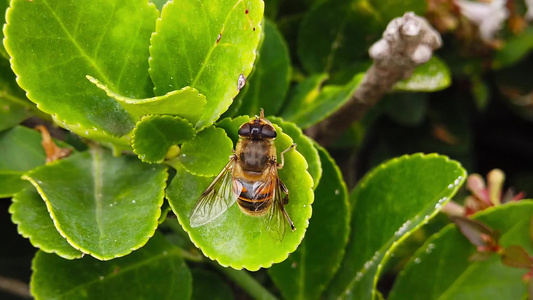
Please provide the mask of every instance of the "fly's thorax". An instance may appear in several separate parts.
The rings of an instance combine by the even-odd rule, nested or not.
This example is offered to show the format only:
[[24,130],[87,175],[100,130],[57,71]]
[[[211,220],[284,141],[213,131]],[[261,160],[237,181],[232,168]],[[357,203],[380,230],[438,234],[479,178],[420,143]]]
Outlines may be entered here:
[[236,151],[238,163],[244,173],[251,173],[250,176],[258,175],[266,171],[271,164],[276,162],[276,150],[272,140],[262,139],[254,139],[240,138],[236,147]]

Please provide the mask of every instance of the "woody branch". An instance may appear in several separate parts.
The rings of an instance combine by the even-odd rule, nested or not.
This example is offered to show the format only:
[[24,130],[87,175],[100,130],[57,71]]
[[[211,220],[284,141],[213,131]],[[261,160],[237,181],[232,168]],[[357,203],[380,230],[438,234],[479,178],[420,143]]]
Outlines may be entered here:
[[393,19],[388,25],[381,39],[372,45],[369,51],[369,55],[374,61],[358,88],[347,103],[343,107],[321,122],[306,130],[307,134],[323,145],[329,145],[334,141],[355,122],[360,121],[368,110],[378,102],[393,86],[397,82],[410,77],[415,67],[426,62],[432,57],[433,51],[441,46],[442,42],[440,35],[424,18],[418,16],[411,12],[407,12],[401,17]]

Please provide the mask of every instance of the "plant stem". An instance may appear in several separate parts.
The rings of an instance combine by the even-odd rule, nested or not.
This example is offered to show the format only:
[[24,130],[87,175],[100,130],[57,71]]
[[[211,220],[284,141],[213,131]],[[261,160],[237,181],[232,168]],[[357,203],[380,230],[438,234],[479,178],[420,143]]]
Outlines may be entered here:
[[31,299],[32,298],[28,284],[18,280],[1,276],[0,277],[0,290],[7,292],[13,295],[15,295],[21,298],[27,299]]
[[277,300],[277,298],[273,295],[252,277],[247,271],[243,270],[235,270],[229,267],[222,267],[217,263],[213,261],[212,264],[219,270],[228,276],[232,280],[236,283],[251,296],[255,299],[260,300]]

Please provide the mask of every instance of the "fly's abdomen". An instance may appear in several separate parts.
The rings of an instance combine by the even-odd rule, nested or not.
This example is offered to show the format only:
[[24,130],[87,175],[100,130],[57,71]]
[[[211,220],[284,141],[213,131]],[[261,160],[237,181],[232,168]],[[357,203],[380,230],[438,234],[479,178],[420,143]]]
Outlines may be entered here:
[[242,211],[247,214],[252,215],[261,215],[266,213],[267,209],[271,206],[274,192],[273,186],[269,185],[262,184],[259,182],[252,182],[240,181],[243,186],[241,193],[238,197],[237,202]]

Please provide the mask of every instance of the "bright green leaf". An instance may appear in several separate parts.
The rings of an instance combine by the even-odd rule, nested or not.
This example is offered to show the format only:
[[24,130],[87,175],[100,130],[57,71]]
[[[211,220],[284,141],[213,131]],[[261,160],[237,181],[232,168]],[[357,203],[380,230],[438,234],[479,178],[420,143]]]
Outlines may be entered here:
[[241,116],[231,119],[233,118],[226,118],[220,121],[216,124],[216,127],[223,128],[226,132],[228,136],[233,142],[235,144],[236,144],[239,138],[238,131],[241,126],[245,123],[247,123],[251,120],[250,116],[244,115],[246,116]]
[[48,253],[55,253],[64,258],[69,259],[80,258],[83,254],[71,246],[64,237],[62,237],[55,227],[53,222],[47,209],[44,201],[36,190],[32,186],[18,193],[12,199],[13,203],[8,210],[12,215],[12,221],[17,224],[19,233],[25,237],[29,238],[33,245]]
[[[283,113],[282,116],[285,120],[290,121],[296,124],[300,127],[305,128],[317,123],[330,115],[345,104],[356,90],[364,75],[362,74],[358,74],[347,84],[343,86],[329,85],[324,87],[315,98],[314,93],[309,93],[307,97],[301,98],[303,101],[297,104],[292,104],[292,109]],[[315,83],[324,78],[322,74],[320,77],[315,77]]]
[[141,0],[43,0],[41,1],[12,1],[6,17],[7,21],[4,44],[11,57],[12,68],[17,76],[19,85],[28,92],[28,98],[39,105],[40,109],[69,124],[79,124],[83,127],[99,129],[116,136],[124,135],[134,127],[134,122],[129,114],[114,100],[90,83],[85,77],[89,75],[97,78],[121,95],[133,98],[144,98],[152,94],[152,84],[148,75],[149,39],[155,28],[155,21],[159,15],[155,6]]
[[321,161],[318,150],[316,148],[313,144],[313,141],[309,137],[305,136],[301,129],[294,124],[277,117],[267,117],[270,121],[276,124],[282,128],[284,133],[288,134],[293,140],[296,143],[298,151],[304,156],[308,164],[308,171],[313,178],[313,187],[317,187],[322,175],[322,170]]
[[[289,254],[295,250],[303,238],[311,215],[311,205],[313,201],[312,178],[306,170],[307,165],[303,156],[296,151],[292,150],[285,154],[285,166],[279,170],[279,176],[290,192],[289,204],[284,207],[296,226],[296,230],[292,233],[287,223],[285,226],[285,234],[282,241],[274,240],[264,228],[263,217],[255,217],[244,214],[235,203],[224,214],[212,221],[199,227],[191,228],[189,221],[190,214],[197,200],[211,182],[213,177],[194,176],[182,168],[176,169],[177,173],[167,191],[167,197],[182,226],[195,244],[207,256],[218,261],[221,265],[239,269],[257,270],[262,267],[267,268],[273,264],[285,260]],[[278,126],[274,125],[278,134],[275,144],[278,153],[288,148],[293,142]],[[241,120],[235,120],[231,127],[241,126]]]
[[[27,100],[23,90],[17,85],[15,80],[16,78],[11,69],[8,60],[0,58],[0,131],[10,128],[18,124],[27,118],[31,116],[30,112],[30,108],[34,108],[34,104]],[[1,45],[0,50],[5,50]],[[5,4],[5,1],[2,1],[1,4]],[[0,6],[0,11],[3,11]]]
[[213,127],[209,127],[198,133],[194,139],[185,142],[182,146],[180,155],[178,159],[182,166],[189,172],[196,175],[209,176],[214,176],[228,163],[233,147],[232,141],[227,136],[223,129]]
[[167,176],[166,168],[162,166],[145,164],[131,156],[113,157],[110,152],[99,148],[95,148],[89,151],[73,155],[68,158],[34,169],[25,176],[38,190],[44,200],[57,228],[72,246],[101,260],[107,260],[128,254],[133,250],[141,248],[154,233],[160,216]]
[[163,161],[168,151],[171,146],[180,144],[195,137],[195,131],[192,124],[186,120],[179,117],[175,117],[166,115],[153,115],[142,118],[137,124],[133,132],[132,146],[134,153],[138,155],[143,162],[155,163],[159,163]]
[[287,46],[281,34],[272,22],[267,20],[265,23],[264,30],[265,37],[259,52],[259,57],[251,75],[247,80],[247,88],[237,96],[243,99],[237,99],[234,101],[243,101],[238,111],[237,115],[249,115],[258,114],[261,107],[267,115],[275,115],[279,110],[285,98],[289,86],[290,74],[290,60]]
[[451,160],[444,156],[433,154],[426,155],[420,154],[413,154],[393,159],[381,165],[365,176],[352,193],[350,198],[352,207],[351,235],[341,267],[327,290],[328,298],[333,299],[341,298],[352,299],[372,299],[381,268],[395,247],[415,230],[437,214],[440,209],[456,192],[465,180],[466,172],[458,162]]
[[157,234],[142,248],[125,257],[106,262],[99,261],[87,256],[77,260],[65,260],[53,254],[49,254],[39,251],[33,261],[32,268],[34,272],[31,279],[31,292],[36,299],[138,299],[189,299],[191,295],[191,274],[181,256],[178,247],[173,247],[162,235]]
[[451,76],[450,71],[446,64],[442,60],[435,56],[433,56],[429,61],[415,68],[412,75],[408,79],[398,82],[394,85],[393,89],[397,91],[424,92],[432,92],[444,89],[450,86],[451,82]]
[[323,168],[323,178],[315,190],[315,201],[313,205],[314,211],[306,236],[297,250],[290,255],[288,259],[277,265],[272,266],[269,270],[270,275],[286,299],[317,299],[339,267],[344,254],[344,249],[348,241],[349,227],[349,215],[348,192],[340,171],[334,161],[324,149],[320,148],[319,152]]
[[190,123],[195,123],[199,120],[206,102],[205,96],[199,93],[196,89],[189,87],[185,87],[179,90],[169,92],[162,96],[154,97],[143,99],[134,99],[122,96],[114,92],[108,87],[93,77],[88,75],[87,79],[104,91],[107,95],[120,103],[123,108],[133,116],[139,119],[144,116],[154,114],[160,114],[178,116],[187,119]]
[[161,17],[157,22],[156,29],[151,41],[150,54],[150,74],[155,86],[156,95],[162,95],[174,90],[178,90],[186,86],[190,86],[199,90],[208,99],[204,112],[197,126],[199,129],[210,125],[227,109],[239,91],[238,81],[240,77],[247,78],[252,69],[260,39],[264,5],[261,0],[211,0],[203,1],[200,6],[197,1],[187,0],[176,0],[166,4],[162,10]]
[[210,272],[200,269],[192,269],[193,283],[193,291],[191,299],[194,300],[225,300],[234,299],[232,290],[219,276],[212,272]]
[[[472,262],[468,261],[469,257],[476,252],[476,248],[462,235],[454,224],[450,224],[438,233],[431,237],[414,255],[410,262],[399,276],[389,296],[389,300],[410,299],[408,300],[427,299],[520,299],[526,294],[526,284],[522,282],[522,277],[528,270],[505,266],[498,255],[494,254],[489,260]],[[518,245],[522,247],[531,255],[533,249],[529,235],[529,229],[531,218],[533,214],[533,203],[530,199],[482,211],[475,215],[475,219],[484,223],[500,233],[500,245],[504,247],[512,245]]]

